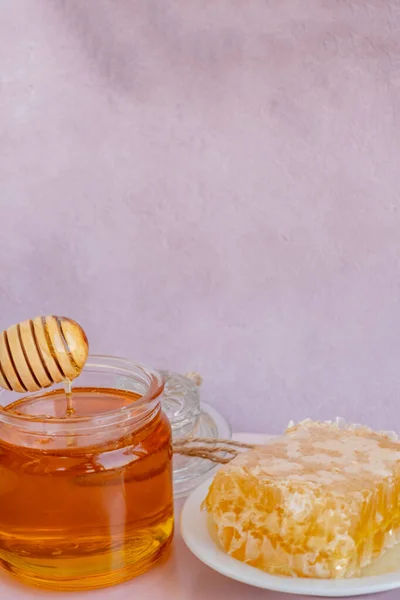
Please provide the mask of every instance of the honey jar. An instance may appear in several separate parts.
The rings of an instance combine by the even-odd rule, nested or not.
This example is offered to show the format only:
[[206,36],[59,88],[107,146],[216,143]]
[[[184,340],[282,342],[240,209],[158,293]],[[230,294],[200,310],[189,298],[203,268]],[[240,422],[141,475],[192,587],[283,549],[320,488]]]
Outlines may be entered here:
[[162,375],[145,367],[136,365],[124,359],[102,356],[91,356],[72,388],[72,412],[66,413],[67,396],[62,383],[49,389],[26,396],[5,390],[0,394],[0,561],[5,568],[27,583],[60,590],[84,590],[117,584],[145,571],[167,552],[173,533],[173,500],[171,426],[162,409],[164,383]]

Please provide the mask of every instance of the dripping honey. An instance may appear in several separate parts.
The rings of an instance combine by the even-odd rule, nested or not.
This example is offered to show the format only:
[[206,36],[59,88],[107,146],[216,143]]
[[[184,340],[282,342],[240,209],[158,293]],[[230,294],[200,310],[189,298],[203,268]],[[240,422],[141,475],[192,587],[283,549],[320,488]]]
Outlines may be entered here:
[[73,404],[72,389],[72,384],[71,380],[67,379],[66,378],[65,385],[66,409],[65,417],[69,417],[74,416],[75,412]]
[[44,425],[41,435],[31,436],[0,423],[0,562],[10,571],[27,582],[53,588],[74,590],[101,587],[118,583],[144,571],[164,554],[171,539],[173,530],[171,436],[169,422],[160,410],[142,425],[129,431],[121,422],[117,427],[99,427],[93,435],[85,436],[73,423],[82,418],[98,417],[129,405],[133,406],[140,396],[131,392],[98,388],[75,388],[67,404],[65,392],[60,390],[19,400],[3,409],[10,414],[31,416],[34,421],[42,418],[60,420],[73,413],[68,422],[69,428],[65,443],[47,434]]

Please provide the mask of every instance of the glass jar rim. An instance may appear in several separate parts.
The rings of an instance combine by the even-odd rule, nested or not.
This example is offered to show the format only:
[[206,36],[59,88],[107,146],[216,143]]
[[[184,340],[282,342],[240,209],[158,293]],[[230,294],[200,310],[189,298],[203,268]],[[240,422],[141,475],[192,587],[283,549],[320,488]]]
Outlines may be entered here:
[[[146,392],[139,398],[130,403],[112,410],[104,412],[98,415],[62,417],[35,416],[7,412],[0,405],[0,422],[18,426],[32,424],[44,425],[48,424],[57,425],[89,425],[99,420],[102,425],[113,424],[117,421],[123,421],[129,418],[129,414],[133,407],[138,408],[144,408],[148,406],[150,412],[160,402],[164,389],[164,379],[158,371],[140,363],[136,363],[128,359],[109,355],[95,355],[89,355],[83,371],[88,371],[92,367],[105,367],[111,371],[114,369],[122,372],[127,376],[133,378],[142,378],[142,382],[147,386]],[[19,395],[21,399],[25,397],[30,398],[38,397],[54,389],[50,387],[31,394]],[[0,390],[0,396],[8,391]],[[147,377],[147,382],[143,380]]]

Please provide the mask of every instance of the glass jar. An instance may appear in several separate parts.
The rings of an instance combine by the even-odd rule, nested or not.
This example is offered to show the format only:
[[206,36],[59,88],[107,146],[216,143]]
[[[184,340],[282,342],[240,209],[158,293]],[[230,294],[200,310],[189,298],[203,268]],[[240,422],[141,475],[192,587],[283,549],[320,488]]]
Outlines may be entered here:
[[173,525],[172,453],[170,424],[161,407],[164,385],[162,376],[156,372],[122,359],[103,356],[91,356],[73,388],[72,404],[75,414],[66,413],[66,394],[62,385],[25,397],[6,391],[0,392],[0,555],[0,560],[3,566],[25,582],[59,590],[82,590],[117,584],[145,571],[163,555],[172,539]]
[[[227,439],[231,438],[231,429],[224,417],[214,408],[204,402],[200,402],[199,385],[196,380],[200,375],[193,373],[186,376],[164,370],[160,371],[165,383],[163,409],[171,424],[173,440],[178,441],[186,437],[214,438]],[[173,461],[174,498],[185,497],[206,478],[210,478],[219,465],[204,459],[176,454]]]

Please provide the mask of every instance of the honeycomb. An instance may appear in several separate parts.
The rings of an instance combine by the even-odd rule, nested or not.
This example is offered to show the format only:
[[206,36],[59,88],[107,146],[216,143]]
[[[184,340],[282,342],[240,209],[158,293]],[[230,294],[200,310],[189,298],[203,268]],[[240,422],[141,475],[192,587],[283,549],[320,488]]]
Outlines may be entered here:
[[356,576],[362,568],[400,540],[400,441],[391,434],[376,432],[366,427],[337,422],[319,422],[307,420],[295,425],[290,425],[284,434],[255,449],[241,454],[218,471],[211,485],[203,506],[207,511],[220,543],[225,551],[234,558],[275,575],[315,578],[342,578]]

